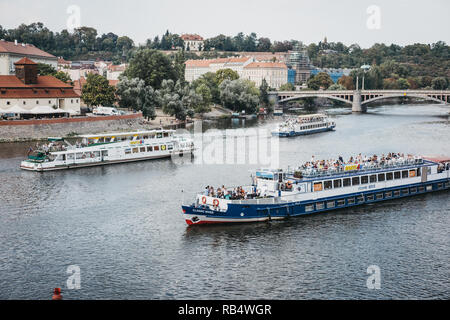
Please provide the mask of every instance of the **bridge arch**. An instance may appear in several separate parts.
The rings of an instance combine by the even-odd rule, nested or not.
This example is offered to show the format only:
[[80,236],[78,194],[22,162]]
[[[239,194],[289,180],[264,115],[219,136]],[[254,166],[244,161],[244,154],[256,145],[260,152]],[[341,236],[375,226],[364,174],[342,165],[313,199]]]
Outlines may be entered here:
[[322,95],[318,94],[319,95],[306,95],[302,96],[298,95],[291,97],[285,98],[278,101],[280,103],[284,103],[295,100],[306,98],[324,98],[338,101],[350,104],[352,104],[351,96],[350,95],[348,100],[343,98],[330,95],[331,96],[326,95]]
[[[419,98],[423,99],[437,102],[441,104],[446,104],[446,102],[447,101],[436,98],[430,97],[429,95],[413,94],[388,94],[390,95],[379,96],[362,101],[361,100],[361,105],[365,105],[370,103],[376,101],[384,99],[402,97],[410,97]],[[443,99],[446,99],[445,95],[444,97],[443,95]]]

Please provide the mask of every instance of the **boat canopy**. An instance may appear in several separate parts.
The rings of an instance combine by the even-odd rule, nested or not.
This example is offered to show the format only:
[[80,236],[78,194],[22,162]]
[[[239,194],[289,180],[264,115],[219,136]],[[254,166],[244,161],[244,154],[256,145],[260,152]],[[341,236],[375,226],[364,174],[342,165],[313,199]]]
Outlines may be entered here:
[[303,119],[311,118],[322,117],[327,117],[327,115],[323,114],[312,114],[308,115],[302,115],[298,116],[298,118]]
[[53,142],[64,141],[64,138],[60,137],[48,137],[48,139],[46,139],[50,142]]
[[150,130],[146,131],[126,132],[109,133],[92,135],[81,135],[78,137],[83,138],[92,139],[96,139],[100,137],[106,137],[127,136],[134,136],[151,134],[164,133],[173,133],[176,131],[174,130]]

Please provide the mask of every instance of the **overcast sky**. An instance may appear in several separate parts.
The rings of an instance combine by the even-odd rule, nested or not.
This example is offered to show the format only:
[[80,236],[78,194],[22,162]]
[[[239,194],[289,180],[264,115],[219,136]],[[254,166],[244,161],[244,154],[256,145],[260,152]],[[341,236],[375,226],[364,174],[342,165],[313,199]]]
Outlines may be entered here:
[[38,1],[22,0],[0,0],[0,24],[5,28],[13,28],[23,23],[42,22],[50,29],[58,32],[67,27],[69,5],[77,5],[80,9],[80,24],[97,28],[99,34],[110,32],[129,36],[137,43],[144,43],[146,39],[161,35],[168,29],[173,33],[196,33],[206,38],[222,34],[233,36],[242,31],[246,34],[254,32],[259,36],[268,37],[272,40],[300,40],[307,44],[320,41],[326,36],[328,41],[341,42],[347,45],[357,43],[364,47],[368,47],[375,43],[397,44],[432,43],[440,40],[450,43],[450,1],[446,0],[281,0],[142,0],[42,0]]

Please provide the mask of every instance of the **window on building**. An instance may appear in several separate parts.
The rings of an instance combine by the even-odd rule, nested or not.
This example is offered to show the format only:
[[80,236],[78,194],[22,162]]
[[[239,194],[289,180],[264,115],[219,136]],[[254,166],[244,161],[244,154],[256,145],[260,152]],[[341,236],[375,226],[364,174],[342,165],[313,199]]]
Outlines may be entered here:
[[26,105],[26,101],[23,101],[23,105]]
[[38,99],[36,102],[37,106],[39,103]]

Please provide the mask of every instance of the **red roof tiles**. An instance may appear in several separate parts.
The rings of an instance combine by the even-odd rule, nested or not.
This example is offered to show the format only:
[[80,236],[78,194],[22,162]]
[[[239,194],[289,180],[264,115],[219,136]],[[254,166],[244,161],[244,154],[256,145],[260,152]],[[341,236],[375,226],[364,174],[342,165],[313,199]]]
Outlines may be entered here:
[[33,45],[29,44],[25,44],[19,43],[17,45],[13,42],[11,42],[0,40],[0,53],[14,53],[24,55],[36,56],[40,57],[55,58],[56,60],[56,57],[44,51],[39,49]]
[[78,98],[79,96],[74,90],[72,86],[63,82],[52,76],[37,76],[37,84],[25,84],[14,75],[0,75],[0,99],[11,98],[69,98],[71,97]]
[[203,41],[204,39],[200,36],[196,34],[183,34],[181,37],[182,40],[185,41]]
[[35,63],[35,62],[31,60],[26,57],[23,58],[13,64],[18,65],[37,65],[37,63]]

